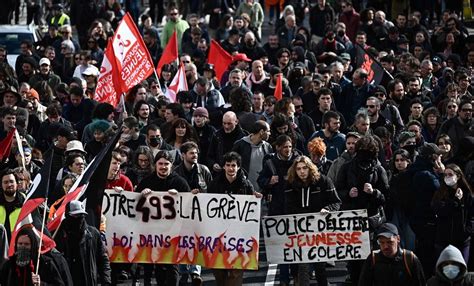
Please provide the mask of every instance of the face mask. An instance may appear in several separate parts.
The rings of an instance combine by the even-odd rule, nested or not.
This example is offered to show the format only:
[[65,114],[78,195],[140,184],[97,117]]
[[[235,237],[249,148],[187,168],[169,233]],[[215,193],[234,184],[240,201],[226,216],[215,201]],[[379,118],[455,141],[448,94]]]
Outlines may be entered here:
[[22,267],[26,266],[30,263],[31,257],[30,258],[31,251],[30,249],[23,247],[18,247],[15,253],[16,257],[16,264],[17,266]]
[[409,152],[410,155],[413,156],[416,149],[416,145],[414,144],[409,144],[411,145],[406,145],[402,147],[404,149]]
[[455,186],[457,182],[457,177],[455,176],[451,176],[453,177],[444,177],[444,182],[445,182],[447,186],[451,187]]
[[443,274],[450,280],[451,280],[455,279],[458,275],[460,271],[459,266],[455,265],[447,265],[443,267]]
[[150,146],[155,147],[159,146],[160,142],[158,139],[159,138],[154,137],[156,138],[150,138]]

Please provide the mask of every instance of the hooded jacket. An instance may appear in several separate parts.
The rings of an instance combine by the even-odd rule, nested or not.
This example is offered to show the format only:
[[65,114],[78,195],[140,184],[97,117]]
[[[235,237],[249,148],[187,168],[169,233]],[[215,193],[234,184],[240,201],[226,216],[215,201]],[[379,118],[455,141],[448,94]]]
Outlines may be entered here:
[[[441,253],[436,264],[436,274],[427,281],[427,286],[441,286],[445,285],[456,286],[462,286],[473,285],[474,281],[472,273],[468,273],[466,264],[460,251],[455,247],[449,244]],[[460,272],[454,280],[449,280],[443,273],[443,267],[448,261],[460,267]]]
[[431,205],[432,198],[435,192],[439,190],[440,184],[438,175],[433,170],[433,163],[428,159],[418,156],[416,160],[408,169],[404,174],[404,177],[411,178],[409,187],[414,203],[413,210],[410,219],[410,224],[417,224],[434,223],[435,215]]
[[302,186],[301,184],[295,183],[291,186],[291,189],[285,191],[287,203],[288,214],[311,213],[319,212],[324,208],[330,211],[338,211],[341,205],[341,201],[331,180],[327,177],[321,174],[319,179],[306,187]]

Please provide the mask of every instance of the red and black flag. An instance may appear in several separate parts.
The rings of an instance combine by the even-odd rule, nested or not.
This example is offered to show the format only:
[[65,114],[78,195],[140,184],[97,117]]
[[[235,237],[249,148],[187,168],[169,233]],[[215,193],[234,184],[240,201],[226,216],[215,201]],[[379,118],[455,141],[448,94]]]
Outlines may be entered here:
[[[45,202],[48,196],[48,193],[50,181],[50,175],[53,157],[53,153],[51,153],[38,173],[35,177],[30,187],[25,200],[18,216],[14,230],[11,236],[9,255],[12,255],[14,251],[14,244],[18,232],[23,225],[33,223],[33,219],[31,215],[41,204]],[[44,235],[43,238],[44,252],[54,248],[55,245],[51,238]],[[41,227],[40,225],[35,227]],[[18,193],[17,195],[22,195]]]
[[87,201],[86,208],[88,212],[88,220],[93,226],[99,227],[101,212],[102,201],[112,154],[113,151],[120,137],[121,132],[119,130],[116,134],[93,160],[71,188],[69,192],[65,195],[64,199],[51,220],[48,224],[48,228],[51,232],[55,230],[60,226],[61,222],[64,218],[67,204],[73,200]]
[[375,85],[379,85],[382,80],[384,74],[384,70],[382,66],[379,61],[378,61],[371,55],[364,48],[357,44],[356,46],[357,50],[357,55],[356,62],[359,68],[363,68],[368,74],[368,82]]

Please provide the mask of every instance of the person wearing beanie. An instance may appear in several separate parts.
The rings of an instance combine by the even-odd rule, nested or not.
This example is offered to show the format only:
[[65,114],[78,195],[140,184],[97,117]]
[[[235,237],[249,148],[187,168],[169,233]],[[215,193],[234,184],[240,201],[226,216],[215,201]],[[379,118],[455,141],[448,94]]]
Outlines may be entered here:
[[199,145],[201,154],[205,155],[198,157],[198,163],[208,165],[207,155],[208,153],[209,147],[211,143],[211,139],[216,130],[213,126],[209,124],[209,114],[206,108],[202,107],[199,107],[194,110],[192,121],[193,128],[194,128],[199,139]]

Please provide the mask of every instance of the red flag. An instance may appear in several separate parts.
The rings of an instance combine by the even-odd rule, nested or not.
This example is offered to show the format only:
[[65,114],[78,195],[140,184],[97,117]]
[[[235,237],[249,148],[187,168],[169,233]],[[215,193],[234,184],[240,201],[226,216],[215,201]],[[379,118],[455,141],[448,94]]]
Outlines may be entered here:
[[115,107],[116,107],[120,99],[121,89],[120,91],[119,77],[117,65],[115,58],[113,49],[112,40],[109,40],[107,47],[105,51],[103,59],[100,70],[100,74],[98,79],[97,86],[95,92],[94,99],[99,102],[105,102],[110,104]]
[[176,30],[175,30],[172,35],[166,46],[158,63],[156,70],[158,76],[162,75],[161,74],[161,69],[163,65],[172,63],[173,62],[177,60],[178,60],[178,43]]
[[228,68],[228,67],[233,61],[233,57],[219,45],[219,43],[212,39],[209,51],[208,63],[214,65],[214,71],[215,69],[217,79],[220,81],[223,74]]
[[169,86],[165,94],[165,96],[169,98],[171,102],[176,102],[176,94],[180,91],[188,91],[188,87],[185,72],[184,67],[185,66],[181,65],[172,81]]
[[6,137],[1,141],[0,142],[0,161],[2,161],[10,156],[10,153],[12,145],[13,139],[15,132],[16,128],[12,128],[8,133]]
[[282,79],[282,75],[281,73],[277,75],[277,80],[274,93],[274,96],[277,100],[278,101],[282,99],[283,95]]
[[48,196],[49,185],[51,168],[54,154],[52,152],[46,160],[40,171],[35,177],[28,191],[27,196],[18,216],[14,229],[12,233],[10,243],[9,256],[13,255],[14,249],[14,245],[18,231],[26,224],[32,223],[31,213],[37,209],[39,205],[40,205],[45,201]]
[[113,37],[113,47],[118,69],[120,87],[122,92],[128,92],[133,87],[147,78],[154,72],[153,62],[140,34],[130,15],[127,13],[119,25]]

